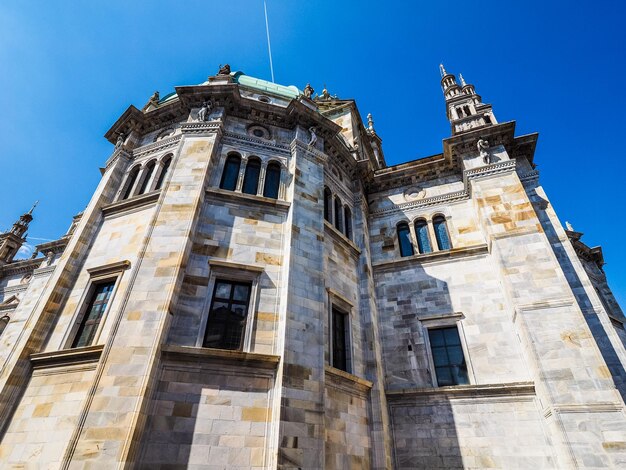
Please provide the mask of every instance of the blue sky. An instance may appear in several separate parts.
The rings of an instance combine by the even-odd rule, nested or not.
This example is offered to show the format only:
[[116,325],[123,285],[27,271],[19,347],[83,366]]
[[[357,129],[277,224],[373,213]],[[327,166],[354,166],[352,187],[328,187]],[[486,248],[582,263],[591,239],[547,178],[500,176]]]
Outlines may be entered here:
[[[626,74],[626,29],[622,26],[626,8],[623,2],[507,2],[309,1],[267,0],[276,82],[303,87],[309,81],[318,92],[324,83],[332,94],[356,99],[362,114],[372,113],[389,165],[442,152],[441,140],[450,134],[439,83],[438,65],[442,60],[450,73],[461,73],[494,108],[498,121],[517,120],[517,135],[540,132],[535,159],[543,184],[562,221],[569,220],[588,245],[603,245],[609,281],[622,304],[626,305],[626,253],[620,245],[625,226],[622,201],[626,155],[619,141],[624,132],[626,104],[621,84]],[[74,215],[85,207],[100,178],[99,170],[113,149],[102,136],[131,103],[140,108],[156,89],[164,96],[177,85],[201,83],[224,62],[255,77],[270,79],[262,0],[231,0],[227,2],[146,2],[4,1],[0,7],[0,134],[2,141],[0,172],[0,231],[6,228],[37,199],[41,201],[30,229],[30,240],[34,244],[63,235]]]

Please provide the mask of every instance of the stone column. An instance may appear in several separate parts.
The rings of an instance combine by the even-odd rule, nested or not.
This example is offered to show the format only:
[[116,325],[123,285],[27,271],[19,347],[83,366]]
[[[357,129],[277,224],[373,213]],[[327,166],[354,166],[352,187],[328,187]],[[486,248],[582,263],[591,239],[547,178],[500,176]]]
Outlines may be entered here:
[[[111,319],[113,325],[96,371],[96,377],[83,407],[80,411],[78,425],[66,450],[62,468],[102,467],[133,468],[147,416],[151,394],[155,384],[160,358],[160,348],[166,338],[171,306],[176,302],[200,209],[203,201],[209,165],[214,153],[221,130],[214,122],[201,129],[194,128],[184,132],[179,149],[172,162],[170,179],[164,188],[156,208],[151,226],[142,243],[142,254],[130,274],[131,278],[120,308]],[[140,281],[150,279],[149,283]]]
[[324,183],[323,162],[326,156],[307,147],[305,143],[306,131],[300,130],[301,139],[296,138],[291,145],[295,179],[292,209],[292,230],[288,297],[286,317],[283,364],[279,377],[282,382],[282,405],[280,421],[278,467],[315,469],[324,468],[324,450],[325,446],[324,417],[325,343],[324,328],[326,316],[323,261],[324,247],[323,187]]
[[609,371],[563,271],[557,259],[528,196],[515,171],[511,168],[493,176],[470,180],[479,220],[490,245],[494,267],[499,273],[505,292],[512,321],[520,338],[531,375],[534,380],[542,414],[557,452],[558,468],[599,467],[619,467],[626,456],[624,449],[626,426],[623,401],[617,392]]

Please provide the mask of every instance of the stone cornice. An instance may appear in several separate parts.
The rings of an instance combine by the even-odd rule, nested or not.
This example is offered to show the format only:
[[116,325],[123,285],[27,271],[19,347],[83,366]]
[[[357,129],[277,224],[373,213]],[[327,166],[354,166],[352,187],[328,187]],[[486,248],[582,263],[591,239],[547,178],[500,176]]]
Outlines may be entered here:
[[298,150],[312,157],[321,163],[325,163],[329,156],[322,152],[317,149],[307,145],[296,139],[294,139],[290,145],[290,149],[292,154],[296,153]]
[[198,134],[202,135],[216,133],[220,133],[223,125],[221,121],[210,121],[208,122],[186,122],[181,125],[181,130],[183,134]]
[[62,253],[69,242],[71,236],[67,235],[55,240],[34,246],[37,251],[45,254],[51,251],[56,254],[57,253]]
[[392,260],[372,263],[372,267],[374,271],[394,271],[398,269],[403,269],[414,264],[425,264],[443,260],[450,261],[473,256],[482,256],[489,253],[488,244],[482,244],[474,246],[434,252],[425,254],[417,254],[410,256],[397,258]]
[[211,199],[234,203],[235,204],[259,205],[274,210],[284,212],[288,211],[291,206],[291,203],[287,201],[255,195],[250,195],[238,192],[225,190],[216,188],[207,188],[204,193]]
[[516,169],[516,160],[506,160],[476,168],[465,170],[463,173],[463,179],[467,189],[468,189],[468,182],[475,179],[494,176],[512,172]]
[[365,397],[370,391],[373,385],[372,382],[326,364],[325,367],[325,382],[326,386],[330,386],[341,390],[351,394],[357,394]]
[[119,201],[106,205],[102,207],[102,212],[105,218],[111,215],[146,207],[155,203],[158,199],[161,192],[159,189],[148,193]]
[[410,404],[416,401],[427,401],[435,399],[475,398],[494,397],[531,397],[535,395],[535,387],[534,382],[516,382],[512,383],[477,385],[463,385],[432,388],[417,388],[393,390],[386,390],[387,401],[397,404],[405,403]]
[[40,369],[53,367],[77,365],[78,364],[95,363],[99,361],[104,345],[97,345],[79,348],[67,349],[56,351],[36,353],[30,355],[30,360],[34,369]]
[[10,295],[19,293],[24,292],[28,289],[28,283],[24,284],[20,284],[3,288],[0,288],[0,294],[4,297],[6,297]]
[[149,154],[158,152],[166,150],[175,147],[180,141],[182,137],[182,133],[178,135],[164,139],[160,141],[144,145],[133,150],[132,154],[134,158],[139,158]]
[[353,258],[358,260],[361,253],[361,250],[350,240],[342,233],[326,220],[324,220],[325,233],[330,235],[332,239],[345,248],[350,254]]
[[33,272],[33,277],[36,278],[45,276],[51,274],[56,269],[56,265],[49,265],[51,266],[46,266],[41,268],[35,269]]
[[468,191],[464,189],[464,190],[454,192],[417,200],[395,205],[392,207],[374,210],[370,210],[370,215],[376,215],[389,214],[394,212],[403,211],[410,209],[425,207],[439,204],[456,202],[469,199],[470,195]]
[[32,259],[16,261],[2,266],[0,266],[0,278],[10,275],[32,273],[40,265],[44,258],[41,257]]
[[280,356],[233,350],[228,350],[205,348],[187,346],[165,345],[161,347],[161,352],[164,358],[172,361],[181,362],[190,362],[198,365],[208,363],[238,367],[248,367],[257,369],[275,370],[280,362]]
[[231,132],[224,132],[224,136],[222,142],[225,144],[243,145],[253,149],[258,149],[266,151],[270,150],[277,153],[286,154],[283,156],[288,156],[290,152],[290,147],[287,145],[277,143],[272,141],[268,141],[252,137],[248,135],[239,134]]

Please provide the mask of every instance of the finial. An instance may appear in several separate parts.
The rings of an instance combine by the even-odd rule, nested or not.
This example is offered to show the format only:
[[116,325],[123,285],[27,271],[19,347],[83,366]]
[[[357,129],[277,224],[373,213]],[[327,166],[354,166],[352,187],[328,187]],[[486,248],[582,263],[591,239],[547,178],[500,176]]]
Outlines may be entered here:
[[459,73],[459,77],[461,84],[463,87],[466,86],[466,83],[461,73]]
[[373,118],[371,113],[368,113],[367,117],[368,121],[368,130],[373,133],[375,132],[374,127],[374,123]]
[[440,63],[439,68],[440,68],[440,72],[442,77],[446,75],[447,73],[442,63]]
[[575,231],[573,227],[569,221],[567,221],[565,222],[566,228],[567,230],[572,232]]
[[39,202],[38,200],[36,201],[35,202],[31,208],[28,212],[29,215],[32,215],[33,210],[35,209]]

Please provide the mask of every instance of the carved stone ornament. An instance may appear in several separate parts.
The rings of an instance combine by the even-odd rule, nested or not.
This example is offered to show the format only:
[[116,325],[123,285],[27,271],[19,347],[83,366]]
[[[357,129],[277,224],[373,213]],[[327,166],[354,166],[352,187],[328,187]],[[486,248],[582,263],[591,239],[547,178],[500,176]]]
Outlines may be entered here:
[[484,163],[487,164],[491,163],[491,157],[488,150],[489,150],[489,143],[488,141],[481,138],[480,138],[477,143],[477,147],[481,158],[482,158]]
[[210,112],[212,107],[212,103],[209,101],[205,101],[202,106],[198,112],[198,121],[202,122],[206,121]]
[[426,191],[423,189],[417,186],[411,186],[404,191],[404,199],[407,201],[414,201],[419,199],[423,199],[425,197]]
[[121,148],[124,143],[124,136],[123,134],[119,134],[115,145],[115,149],[117,149]]
[[313,126],[309,128],[309,131],[311,135],[310,140],[308,144],[309,146],[313,147],[316,145],[317,141],[317,136],[315,130],[315,129]]

